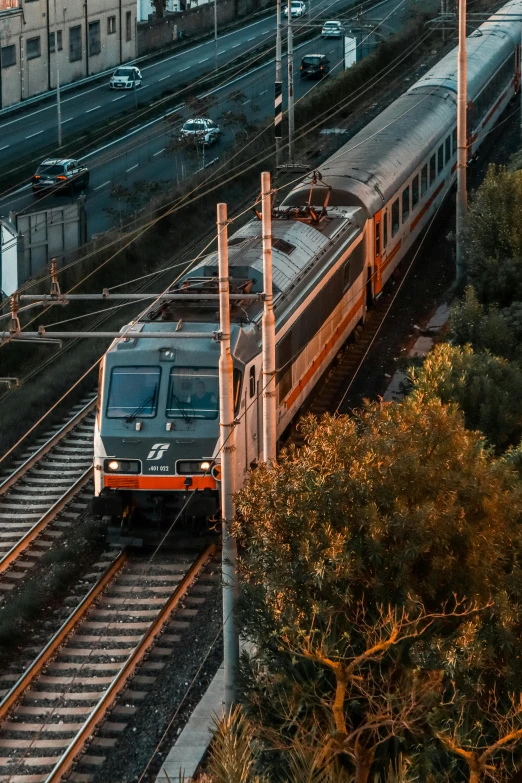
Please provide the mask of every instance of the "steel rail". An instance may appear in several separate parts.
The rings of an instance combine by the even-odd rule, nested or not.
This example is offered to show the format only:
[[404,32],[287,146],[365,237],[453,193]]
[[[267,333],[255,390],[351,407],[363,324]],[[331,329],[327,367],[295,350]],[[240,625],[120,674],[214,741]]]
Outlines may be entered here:
[[123,550],[109,566],[96,583],[69,616],[30,666],[13,686],[0,703],[0,719],[4,718],[11,707],[19,698],[61,645],[66,637],[74,628],[78,622],[82,618],[117,572],[121,570],[128,557],[127,552]]
[[64,753],[53,769],[45,779],[45,783],[57,783],[62,780],[73,764],[77,756],[83,749],[94,729],[112,705],[118,693],[122,689],[169,618],[171,614],[185,594],[205,564],[215,551],[215,544],[207,546],[204,552],[200,554],[176,588],[126,661],[114,679]]
[[96,397],[88,403],[39,448],[21,465],[17,468],[5,479],[0,484],[0,497],[17,481],[53,447],[95,408]]
[[91,465],[77,480],[29,530],[25,534],[0,560],[0,574],[4,572],[41,532],[90,479],[93,474],[93,468]]

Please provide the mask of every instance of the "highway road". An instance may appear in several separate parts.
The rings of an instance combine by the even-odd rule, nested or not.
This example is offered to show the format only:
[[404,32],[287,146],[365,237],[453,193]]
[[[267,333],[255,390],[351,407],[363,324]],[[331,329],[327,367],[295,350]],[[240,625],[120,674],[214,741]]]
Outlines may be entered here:
[[[122,116],[121,130],[137,122],[135,117],[126,118],[125,114],[138,106],[143,107],[144,118],[148,104],[162,98],[166,92],[173,93],[189,85],[193,88],[205,77],[215,70],[215,42],[211,40],[139,66],[143,76],[143,85],[139,90],[125,93],[109,90],[109,76],[100,82],[89,83],[71,92],[64,92],[61,100],[63,137],[70,138],[97,127],[118,116]],[[24,158],[57,141],[57,123],[56,98],[50,98],[35,106],[28,106],[22,113],[0,119],[0,166]],[[259,47],[275,46],[275,16],[271,15],[219,37],[217,54],[219,74],[224,76],[229,63],[241,58],[246,66]],[[355,0],[314,0],[311,23],[319,24],[339,11],[355,4]],[[308,16],[302,20],[295,20],[295,31],[308,22]]]
[[[175,122],[159,119],[118,139],[86,155],[84,159],[90,170],[91,179],[87,197],[88,229],[90,237],[117,225],[124,226],[128,219],[126,203],[117,197],[125,190],[143,194],[143,206],[149,201],[152,184],[160,190],[165,190],[203,166],[208,166],[209,175],[225,151],[239,144],[239,136],[245,121],[264,127],[272,122],[274,65],[271,61],[221,87],[211,91],[211,104],[206,114],[220,126],[222,133],[220,140],[203,153],[201,149],[168,151],[175,143],[180,126],[189,115],[187,110],[179,111]],[[322,82],[300,79],[298,75],[300,59],[307,53],[326,54],[331,64],[330,80],[343,66],[343,42],[338,39],[324,40],[318,37],[295,47],[295,97],[297,101],[310,89],[321,89]],[[29,186],[24,186],[19,192],[0,201],[0,215],[62,203],[70,197],[53,194],[39,200],[36,208]],[[387,0],[379,4],[379,15],[384,19],[399,0]],[[284,89],[286,94],[286,57],[283,61]],[[227,123],[224,118],[231,115],[237,122]],[[377,11],[372,9],[372,19],[377,19]],[[401,16],[399,12],[395,24],[400,24]],[[297,144],[296,155],[298,159],[299,148]]]

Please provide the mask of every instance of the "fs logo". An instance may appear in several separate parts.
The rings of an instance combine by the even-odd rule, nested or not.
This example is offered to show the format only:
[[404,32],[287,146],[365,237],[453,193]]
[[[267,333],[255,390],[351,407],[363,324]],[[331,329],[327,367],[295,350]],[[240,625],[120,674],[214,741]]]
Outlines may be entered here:
[[151,461],[154,460],[160,460],[169,448],[169,444],[159,443],[153,445],[152,448],[147,457],[147,460]]

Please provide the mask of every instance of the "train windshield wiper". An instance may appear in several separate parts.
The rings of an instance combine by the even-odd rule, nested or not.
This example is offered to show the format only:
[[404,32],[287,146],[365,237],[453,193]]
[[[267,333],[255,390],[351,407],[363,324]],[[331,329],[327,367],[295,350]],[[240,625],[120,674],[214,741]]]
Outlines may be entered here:
[[126,421],[130,422],[133,420],[148,407],[154,408],[156,400],[157,392],[157,387],[150,396],[144,400],[144,402],[130,414],[126,417]]
[[182,415],[182,417],[186,423],[190,423],[190,419],[191,420],[183,403],[175,393],[172,393],[172,399],[176,404],[178,408]]

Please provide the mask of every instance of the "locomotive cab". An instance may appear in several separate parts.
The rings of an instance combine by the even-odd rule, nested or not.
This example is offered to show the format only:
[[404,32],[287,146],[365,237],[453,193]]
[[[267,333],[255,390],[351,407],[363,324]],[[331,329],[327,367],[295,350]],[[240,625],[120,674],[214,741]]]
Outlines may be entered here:
[[[141,538],[153,538],[176,520],[176,527],[180,532],[190,523],[213,519],[219,506],[219,405],[218,366],[220,346],[213,336],[215,324],[190,324],[186,327],[187,337],[167,338],[176,325],[162,322],[138,324],[142,331],[166,332],[166,340],[140,338],[137,334],[115,343],[105,357],[102,369],[95,437],[95,493],[93,513],[110,518],[113,526],[123,527],[123,533],[137,529]],[[238,397],[243,373],[239,366],[234,369],[235,390]],[[189,332],[208,332],[208,339],[192,339]]]

